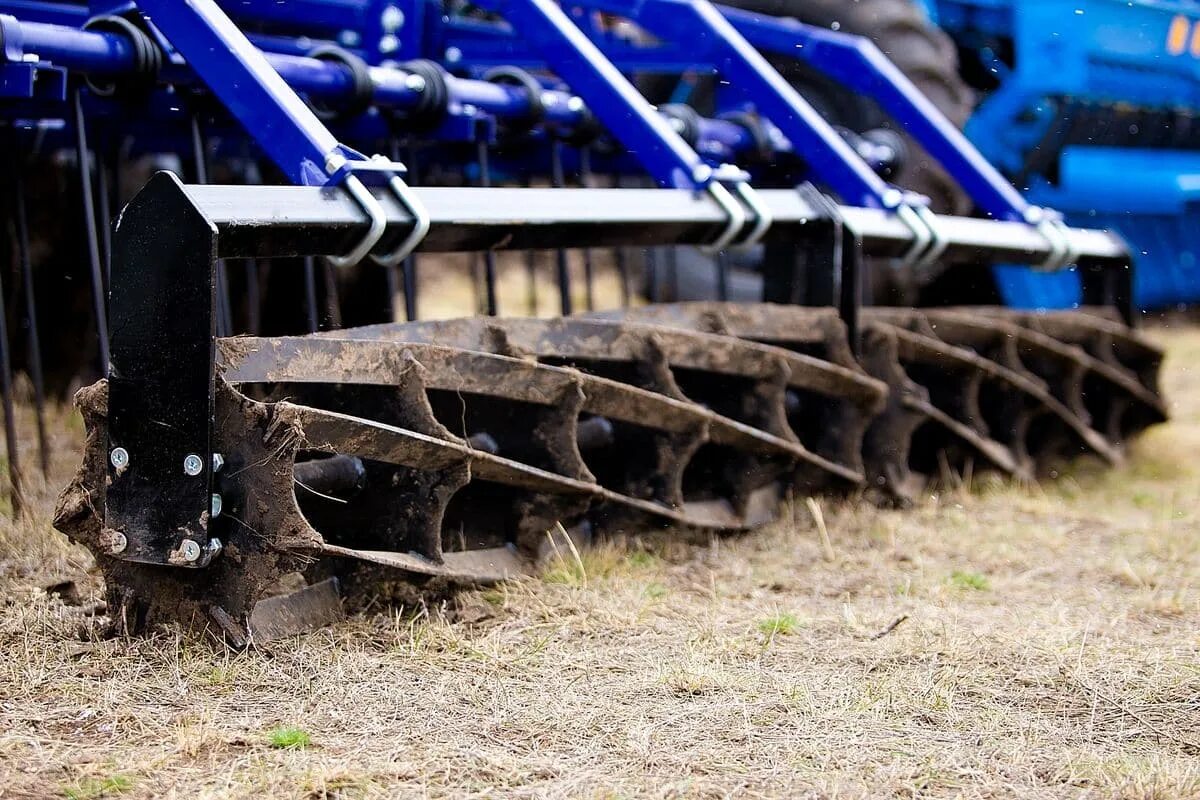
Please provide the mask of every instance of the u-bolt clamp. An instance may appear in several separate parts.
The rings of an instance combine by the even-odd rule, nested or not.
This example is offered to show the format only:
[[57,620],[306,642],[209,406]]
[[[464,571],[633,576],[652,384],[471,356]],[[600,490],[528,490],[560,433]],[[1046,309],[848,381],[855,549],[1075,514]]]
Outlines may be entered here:
[[727,217],[727,225],[718,238],[704,247],[707,251],[716,252],[723,250],[733,242],[745,227],[747,220],[746,211],[723,184],[716,180],[712,180],[706,187],[707,191],[726,213]]
[[[343,184],[346,190],[368,217],[369,226],[361,241],[349,252],[340,256],[328,256],[330,263],[339,268],[350,266],[363,260],[378,243],[386,232],[387,218],[384,208],[356,175],[350,174],[344,180]],[[414,227],[396,249],[390,254],[372,257],[376,262],[388,266],[397,264],[410,254],[425,236],[430,227],[430,217],[423,204],[408,185],[393,172],[387,180],[387,186],[406,210],[414,216]],[[346,165],[346,159],[339,154],[333,154],[327,161],[327,169],[332,175]],[[376,155],[370,159],[378,165],[390,163],[384,156]]]
[[[395,266],[411,254],[424,238],[430,229],[431,219],[428,211],[412,189],[399,175],[394,174],[389,177],[387,185],[400,203],[414,217],[414,226],[401,243],[390,253],[383,255],[373,255],[372,259],[377,263],[384,266]],[[384,157],[377,155],[372,160],[387,161]]]
[[1065,223],[1061,219],[1047,215],[1037,224],[1037,229],[1048,242],[1051,248],[1046,258],[1041,262],[1034,265],[1035,270],[1043,272],[1052,272],[1060,270],[1076,262],[1079,256],[1078,251],[1072,246],[1070,234]]
[[[730,247],[748,248],[757,244],[767,232],[774,220],[770,210],[746,180],[746,174],[732,165],[723,165],[714,172],[706,189],[726,212],[729,222],[719,237],[703,248],[711,252],[718,252]],[[753,226],[748,234],[738,241],[750,220],[746,208],[754,214]],[[729,191],[730,185],[742,202],[738,202]]]
[[936,215],[927,207],[923,205],[918,205],[914,209],[917,216],[929,230],[931,241],[923,254],[919,256],[912,266],[914,275],[919,279],[928,276],[929,269],[945,252],[949,245],[949,240],[944,236]]
[[907,268],[924,263],[924,255],[932,249],[936,233],[918,211],[905,202],[895,208],[896,215],[912,232],[914,236],[912,244],[900,258],[900,268]]
[[336,267],[343,268],[360,262],[381,239],[386,229],[386,214],[382,206],[368,190],[357,176],[349,175],[344,180],[345,189],[369,218],[369,228],[361,240],[350,252],[340,256],[328,256],[328,260]]
[[754,226],[748,235],[736,246],[740,249],[753,247],[758,244],[765,235],[773,223],[773,215],[756,191],[745,181],[740,181],[735,184],[735,189],[738,195],[755,216]]

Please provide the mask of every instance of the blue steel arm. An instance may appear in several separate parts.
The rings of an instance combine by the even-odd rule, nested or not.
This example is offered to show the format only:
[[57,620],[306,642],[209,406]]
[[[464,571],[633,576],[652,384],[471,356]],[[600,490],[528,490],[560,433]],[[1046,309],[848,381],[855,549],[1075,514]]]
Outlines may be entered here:
[[404,165],[379,157],[369,159],[340,143],[213,0],[140,0],[138,10],[165,36],[217,98],[252,135],[267,155],[298,185],[343,184],[371,221],[367,235],[350,253],[330,259],[340,267],[363,259],[385,233],[386,215],[376,199],[366,189],[355,173],[375,173],[413,211],[418,223],[397,250],[382,259],[385,263],[396,263],[415,246],[428,227],[427,215],[402,180]]
[[263,55],[229,19],[213,0],[141,0],[139,10],[171,43],[211,91],[258,142],[267,154],[294,184],[323,186],[332,180],[328,162],[335,155],[344,155],[337,140],[309,108],[272,68]]
[[712,245],[716,250],[732,244],[747,223],[747,214],[720,181],[729,180],[739,195],[755,212],[754,229],[745,242],[750,243],[761,237],[771,222],[766,209],[757,203],[743,175],[735,169],[731,175],[717,175],[579,28],[571,21],[554,0],[484,0],[476,4],[502,15],[517,29],[530,47],[542,54],[549,66],[583,98],[594,115],[642,164],[662,187],[706,190],[726,212],[729,222],[724,232]]
[[510,22],[530,49],[540,55],[547,65],[586,101],[590,111],[636,156],[662,187],[704,189],[711,180],[712,170],[599,49],[567,16],[553,0],[484,0],[476,4],[502,15]]
[[823,183],[842,197],[845,202],[858,206],[897,209],[904,200],[902,193],[882,180],[820,115],[707,0],[586,0],[582,5],[632,19],[658,37],[677,43],[686,43],[710,62],[732,86],[745,92],[753,101],[759,111],[776,125],[798,153],[804,154],[813,170]]
[[996,218],[1037,223],[1042,219],[1042,210],[1029,204],[999,172],[869,39],[805,25],[790,19],[767,18],[737,9],[721,7],[721,11],[737,30],[758,48],[803,60],[853,90],[873,98],[941,164],[985,213]]

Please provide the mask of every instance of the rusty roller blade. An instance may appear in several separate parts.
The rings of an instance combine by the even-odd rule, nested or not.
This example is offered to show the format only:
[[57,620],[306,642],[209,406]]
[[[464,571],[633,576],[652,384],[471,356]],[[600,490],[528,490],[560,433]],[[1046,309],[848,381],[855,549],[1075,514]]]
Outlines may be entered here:
[[115,533],[104,528],[106,384],[101,382],[77,395],[89,431],[85,464],[61,500],[55,525],[96,552],[117,626],[130,632],[164,618],[201,624],[239,646],[339,613],[331,585],[352,596],[377,597],[466,582],[488,582],[523,575],[566,534],[583,542],[607,533],[671,527],[735,532],[765,524],[788,493],[865,491],[885,501],[904,501],[938,473],[988,467],[1026,478],[1054,458],[1086,451],[1114,461],[1124,438],[1165,415],[1157,389],[1157,352],[1110,320],[954,310],[871,309],[863,317],[863,354],[854,357],[842,323],[828,310],[754,304],[693,303],[632,309],[616,314],[551,320],[482,318],[375,326],[296,337],[219,339],[214,445],[226,462],[216,479],[224,509],[208,523],[225,550],[203,570],[138,565],[112,554]]

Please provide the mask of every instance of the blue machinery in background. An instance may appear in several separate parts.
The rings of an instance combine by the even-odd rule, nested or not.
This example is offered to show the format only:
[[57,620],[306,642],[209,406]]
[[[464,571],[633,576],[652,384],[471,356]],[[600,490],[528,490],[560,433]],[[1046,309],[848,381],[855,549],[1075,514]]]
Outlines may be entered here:
[[[1072,224],[1118,230],[1137,254],[1139,268],[1134,289],[1135,303],[1146,309],[1200,301],[1200,269],[1196,219],[1200,209],[1200,65],[1200,2],[1185,0],[921,0],[934,20],[955,39],[983,90],[980,104],[966,129],[977,149],[1016,183],[1032,202],[1060,209]],[[1023,306],[1063,307],[1079,301],[1078,279],[1070,273],[1047,275],[1009,268],[998,271],[1000,288],[1008,303]]]
[[[288,4],[253,0],[229,5],[234,22],[253,33],[248,40],[214,3],[141,2],[130,17],[131,3],[74,4],[26,0],[0,4],[4,54],[0,67],[6,115],[15,121],[46,116],[68,100],[67,72],[87,75],[89,92],[74,91],[76,133],[82,142],[86,105],[136,84],[204,87],[218,99],[291,182],[305,185],[344,184],[375,221],[381,214],[360,189],[362,173],[385,177],[394,191],[403,191],[403,165],[341,146],[296,93],[315,103],[342,104],[335,129],[354,141],[387,139],[379,111],[439,118],[425,136],[437,142],[496,143],[498,132],[515,119],[544,124],[553,135],[599,126],[633,158],[618,159],[613,169],[629,172],[632,161],[662,187],[709,191],[731,217],[717,247],[733,242],[748,217],[755,223],[749,238],[758,239],[770,224],[749,188],[750,173],[730,167],[752,155],[774,185],[813,180],[849,206],[885,210],[912,233],[901,263],[928,269],[946,252],[946,235],[921,198],[904,194],[877,175],[879,148],[852,147],[769,66],[759,51],[799,57],[863,95],[872,96],[946,168],[988,217],[1033,225],[1047,244],[1042,266],[1054,271],[1078,260],[1058,216],[1024,200],[869,42],[862,39],[688,0],[590,0],[565,9],[544,0],[491,0],[473,5],[491,14],[447,14],[430,2],[395,3],[378,0],[300,0]],[[722,77],[718,119],[671,119],[653,109],[625,78],[634,73],[691,71],[715,72]],[[162,97],[143,108],[139,126],[195,120],[198,112]],[[638,39],[614,33],[613,16],[633,20],[652,36]],[[795,155],[790,170],[764,170],[761,164],[784,152]],[[421,238],[415,235],[388,260],[396,261]],[[342,262],[357,261],[369,248],[366,242]],[[536,79],[525,68],[549,71]]]

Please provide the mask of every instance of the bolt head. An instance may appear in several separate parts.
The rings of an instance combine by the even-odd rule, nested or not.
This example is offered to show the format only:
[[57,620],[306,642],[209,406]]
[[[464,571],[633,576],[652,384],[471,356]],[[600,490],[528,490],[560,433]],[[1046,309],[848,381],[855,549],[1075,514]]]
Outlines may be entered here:
[[210,513],[210,518],[216,518],[221,514],[223,507],[223,500],[221,495],[216,493],[211,494]]
[[188,454],[183,461],[183,470],[186,475],[194,477],[200,475],[203,471],[203,460],[199,455],[193,454]]
[[575,96],[571,96],[567,102],[567,107],[570,111],[578,113],[583,111],[585,107],[585,103],[582,98]]
[[108,549],[111,554],[118,554],[126,550],[128,544],[127,537],[122,533],[117,531],[113,531],[109,534]]
[[409,74],[404,81],[406,88],[418,92],[423,92],[427,87],[426,79],[422,75],[414,74]]
[[694,168],[692,178],[698,183],[703,183],[709,180],[713,174],[713,170],[707,164],[699,164]]
[[196,561],[200,558],[202,551],[200,544],[193,540],[189,539],[184,539],[180,544],[180,553],[184,561],[191,563]]
[[114,468],[120,470],[129,465],[129,453],[124,447],[115,447],[110,453],[110,462]]
[[897,189],[888,189],[882,196],[882,201],[887,208],[897,208],[903,200],[903,193]]
[[405,19],[403,11],[399,8],[395,6],[388,6],[382,11],[380,19],[381,27],[386,31],[393,32],[403,26]]
[[462,52],[458,47],[453,46],[446,48],[445,55],[445,60],[451,63],[458,63],[462,58]]
[[395,36],[391,34],[386,34],[379,40],[378,49],[380,53],[388,54],[395,52],[400,49],[400,40]]

